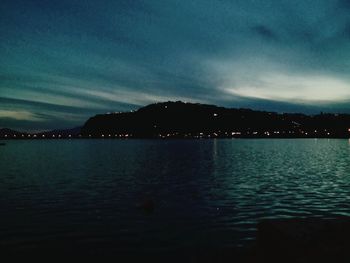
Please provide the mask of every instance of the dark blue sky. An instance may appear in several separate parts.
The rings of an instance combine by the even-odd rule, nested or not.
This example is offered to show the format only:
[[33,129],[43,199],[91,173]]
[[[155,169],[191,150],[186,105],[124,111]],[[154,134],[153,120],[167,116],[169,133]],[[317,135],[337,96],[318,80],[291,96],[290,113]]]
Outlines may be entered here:
[[350,1],[340,0],[302,0],[298,1],[274,0],[193,0],[189,1],[147,0],[92,1],[88,0],[54,0],[32,1],[2,0],[0,6],[0,126],[24,130],[38,130],[69,127],[80,125],[90,116],[100,113],[135,109],[140,106],[159,101],[178,100],[215,104],[231,107],[245,107],[283,112],[297,111],[311,113],[322,111],[339,112],[350,112]]

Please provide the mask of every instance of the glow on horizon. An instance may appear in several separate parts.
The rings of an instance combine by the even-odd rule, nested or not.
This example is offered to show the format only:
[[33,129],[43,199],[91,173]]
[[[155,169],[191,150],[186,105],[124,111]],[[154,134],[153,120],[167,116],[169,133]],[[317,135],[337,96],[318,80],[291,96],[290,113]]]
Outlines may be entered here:
[[261,76],[253,76],[255,84],[238,84],[236,88],[234,85],[227,84],[227,87],[223,87],[222,89],[231,94],[243,97],[254,98],[278,101],[307,103],[311,104],[318,103],[332,103],[344,101],[344,102],[350,99],[350,84],[344,80],[333,77],[318,75],[303,76],[301,75],[291,75],[275,73],[271,73]]
[[23,111],[5,110],[0,110],[0,118],[7,118],[17,120],[33,121],[36,122],[45,121],[43,120],[45,119],[41,118],[35,114],[28,111]]

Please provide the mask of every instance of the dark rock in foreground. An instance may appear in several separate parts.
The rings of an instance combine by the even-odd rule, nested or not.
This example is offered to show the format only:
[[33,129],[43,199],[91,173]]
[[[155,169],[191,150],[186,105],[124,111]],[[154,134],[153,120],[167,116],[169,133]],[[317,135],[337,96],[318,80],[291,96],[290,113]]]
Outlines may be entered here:
[[212,262],[249,262],[253,263],[268,262],[336,262],[350,262],[350,219],[287,219],[265,220],[259,223],[256,246],[243,248],[235,247],[224,247],[220,248],[191,246],[183,249],[169,249],[165,250],[161,248],[148,250],[142,247],[125,247],[125,244],[118,242],[114,243],[108,240],[94,239],[85,240],[81,237],[72,237],[68,240],[64,239],[47,240],[33,244],[7,245],[1,244],[2,258],[16,259],[41,258],[50,259],[54,258],[88,260],[100,261],[114,260],[122,262]]
[[261,221],[258,225],[257,248],[255,262],[350,262],[350,219],[318,219],[291,219],[271,220]]

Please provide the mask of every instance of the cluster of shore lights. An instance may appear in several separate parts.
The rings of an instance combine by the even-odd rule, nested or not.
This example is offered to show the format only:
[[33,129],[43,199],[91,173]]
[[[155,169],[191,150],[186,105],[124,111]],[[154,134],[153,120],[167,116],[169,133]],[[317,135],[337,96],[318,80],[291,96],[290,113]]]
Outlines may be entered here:
[[[121,138],[126,137],[124,138],[132,137],[132,135],[130,134],[117,134],[111,135],[113,134],[104,135],[106,134],[101,134],[101,138],[105,138],[108,137],[106,138],[119,137]],[[87,135],[90,137],[91,137],[91,134]]]
[[[209,133],[202,132],[194,134],[190,133],[185,134],[181,134],[177,132],[173,133],[159,134],[157,135],[161,138],[166,138],[179,136],[199,138],[207,137],[207,138],[223,136],[228,136],[255,135],[259,135],[271,136],[272,134],[276,135],[283,134],[301,134],[307,136],[313,134],[311,133],[318,134],[323,134],[329,136],[331,135],[331,132],[326,129],[320,131],[316,130],[307,132],[302,130],[296,131],[266,131],[262,132],[254,131],[250,131],[240,132],[242,131],[222,132],[220,131]],[[56,139],[57,138],[79,138],[86,137],[90,138],[94,137],[94,138],[98,137],[105,138],[128,138],[133,137],[133,134],[127,134],[100,134],[100,136],[92,135],[90,134],[86,136],[82,136],[81,134],[77,135],[67,134],[69,135],[55,134],[50,135],[40,134],[24,134],[18,135],[14,134],[12,135],[4,134],[3,138],[52,138]],[[350,127],[346,130],[350,133]]]
[[[14,134],[13,133],[12,138],[60,138],[65,137],[59,134],[54,134],[50,136],[43,134],[23,134],[16,136],[18,135]],[[11,135],[6,134],[2,137],[7,138],[11,138]],[[72,135],[67,135],[66,137],[72,137]],[[79,137],[82,137],[82,135],[79,135]]]

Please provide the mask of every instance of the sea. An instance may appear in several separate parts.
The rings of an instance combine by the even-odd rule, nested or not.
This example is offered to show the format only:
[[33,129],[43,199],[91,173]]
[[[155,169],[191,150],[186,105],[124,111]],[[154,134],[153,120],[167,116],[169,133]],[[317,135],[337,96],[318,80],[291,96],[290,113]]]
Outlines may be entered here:
[[7,145],[0,146],[0,250],[14,253],[50,249],[57,252],[74,253],[84,253],[90,255],[132,255],[146,253],[168,254],[179,250],[198,251],[216,248],[237,248],[251,246],[256,241],[257,225],[263,219],[312,217],[321,218],[345,217],[350,215],[350,141],[346,139],[152,139],[72,139],[48,140],[13,140],[1,141]]

